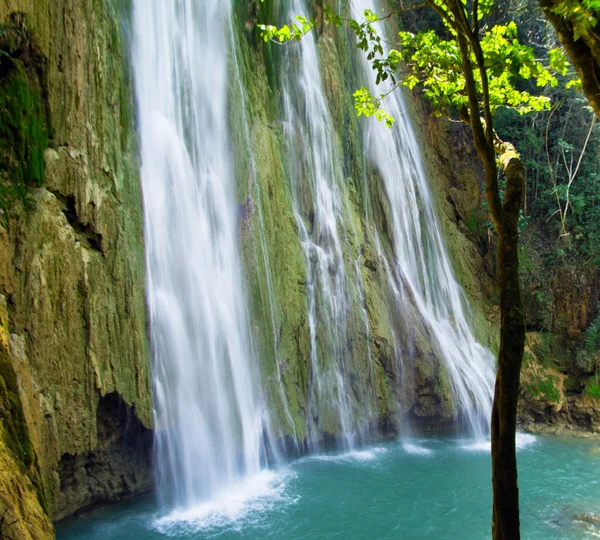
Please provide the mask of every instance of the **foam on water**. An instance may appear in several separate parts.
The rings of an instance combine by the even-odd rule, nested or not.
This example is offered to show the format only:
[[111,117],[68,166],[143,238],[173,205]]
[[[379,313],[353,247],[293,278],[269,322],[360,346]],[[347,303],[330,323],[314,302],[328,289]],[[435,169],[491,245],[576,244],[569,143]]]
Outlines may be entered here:
[[[491,452],[491,440],[475,440],[459,446],[464,450],[476,452]],[[533,435],[524,433],[516,433],[516,446],[518,450],[523,449],[533,444],[537,441],[537,437]]]
[[491,440],[475,440],[468,443],[460,445],[460,448],[467,451],[476,452],[491,452]]
[[210,500],[194,506],[174,510],[167,515],[157,519],[152,526],[159,532],[168,536],[177,537],[181,535],[225,528],[238,530],[243,526],[250,523],[255,523],[265,518],[265,514],[274,509],[281,510],[297,501],[300,497],[294,497],[287,493],[286,489],[290,480],[297,478],[294,472],[287,470],[281,471],[264,470],[247,478],[241,482],[230,486],[217,492]]
[[348,452],[342,455],[346,461],[354,461],[363,462],[374,461],[380,456],[386,453],[388,451],[384,448],[375,448],[367,450],[353,451]]
[[516,443],[517,449],[522,449],[527,447],[536,443],[538,439],[537,437],[531,434],[525,433],[516,433]]
[[431,456],[434,452],[430,449],[413,443],[407,442],[403,442],[402,446],[405,452],[412,455],[423,456]]
[[388,452],[387,448],[378,447],[365,450],[355,450],[338,454],[316,454],[303,458],[298,462],[314,461],[337,462],[372,462],[382,455]]

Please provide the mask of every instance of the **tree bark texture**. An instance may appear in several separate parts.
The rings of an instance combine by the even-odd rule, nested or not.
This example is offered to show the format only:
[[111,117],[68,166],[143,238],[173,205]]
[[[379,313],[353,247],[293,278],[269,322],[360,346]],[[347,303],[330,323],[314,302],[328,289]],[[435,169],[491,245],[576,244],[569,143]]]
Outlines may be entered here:
[[[573,22],[568,18],[557,14],[553,11],[556,6],[560,4],[561,0],[538,0],[546,18],[554,27],[563,46],[582,83],[582,89],[596,115],[600,120],[600,37],[596,34],[595,29],[591,29],[587,34],[575,39],[575,32]],[[596,13],[596,17],[600,19],[600,13]]]
[[518,223],[525,183],[524,168],[519,158],[511,157],[506,165],[507,188],[503,210],[504,233],[499,235],[498,260],[501,318],[501,338],[491,423],[493,504],[492,535],[494,540],[518,540],[520,536],[519,500],[515,434],[520,376],[525,339],[525,324],[519,277],[518,244]]

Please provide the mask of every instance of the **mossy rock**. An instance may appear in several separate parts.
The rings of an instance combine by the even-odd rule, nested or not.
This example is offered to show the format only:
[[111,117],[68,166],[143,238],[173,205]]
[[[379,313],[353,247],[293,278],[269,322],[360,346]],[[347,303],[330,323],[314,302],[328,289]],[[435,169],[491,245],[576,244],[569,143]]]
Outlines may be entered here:
[[7,447],[5,442],[8,437],[4,424],[0,421],[0,538],[26,540],[49,540],[55,537],[52,524],[45,509],[40,504],[39,496],[36,496],[37,489],[28,475],[23,474],[21,466],[13,457],[11,450]]
[[521,399],[525,402],[532,401],[545,403],[557,410],[561,409],[566,402],[565,389],[565,376],[555,369],[544,355],[547,350],[547,341],[545,336],[535,333],[528,333],[526,341],[523,365],[521,373]]
[[29,187],[41,186],[44,179],[44,153],[48,145],[49,135],[47,116],[43,100],[43,61],[40,55],[31,51],[35,48],[35,42],[29,35],[21,18],[14,16],[8,25],[0,26],[0,209],[7,212],[18,202],[25,203]]
[[30,435],[19,394],[17,377],[12,364],[14,360],[11,355],[8,337],[6,302],[4,297],[0,297],[0,420],[3,446],[9,451],[12,459],[22,475],[27,476],[34,487],[41,508],[48,514],[48,508],[45,496],[41,473]]
[[600,402],[600,383],[597,379],[593,379],[588,382],[585,387],[584,393],[587,396]]
[[[3,280],[1,293],[10,295],[10,331],[23,339],[24,359],[10,359],[19,383],[17,389],[2,372],[13,426],[4,428],[11,459],[23,470],[31,460],[15,400],[19,395],[42,475],[50,513],[55,516],[75,507],[61,497],[60,460],[64,454],[83,456],[77,463],[82,472],[99,444],[97,410],[102,396],[116,391],[146,427],[152,424],[144,285],[143,220],[138,156],[133,128],[134,101],[121,28],[121,15],[127,3],[101,0],[13,0],[0,3],[0,18],[4,18],[0,41],[0,193],[13,190],[6,204],[0,199],[0,207],[16,211],[7,216],[6,245],[0,256],[10,278]],[[107,486],[101,500],[118,497],[130,487],[119,483]],[[116,479],[121,472],[113,459]]]

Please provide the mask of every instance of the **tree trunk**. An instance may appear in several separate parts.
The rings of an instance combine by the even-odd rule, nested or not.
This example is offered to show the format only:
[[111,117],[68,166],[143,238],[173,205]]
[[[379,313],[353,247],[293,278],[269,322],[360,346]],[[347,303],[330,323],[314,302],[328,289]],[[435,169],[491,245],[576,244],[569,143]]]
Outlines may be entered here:
[[[468,114],[463,110],[462,118],[469,118],[476,147],[485,169],[486,192],[490,214],[499,238],[498,257],[501,321],[501,337],[491,425],[493,504],[492,532],[493,540],[520,540],[519,502],[517,479],[516,442],[516,419],[521,367],[523,358],[525,338],[525,322],[520,287],[518,249],[518,225],[525,187],[525,175],[523,165],[518,154],[513,146],[498,139],[494,132],[490,108],[485,59],[476,33],[470,31],[467,36],[457,32],[469,102]],[[484,106],[484,121],[479,117],[480,105],[467,42],[468,37],[481,75]],[[495,153],[499,154],[506,177],[506,189],[503,203],[499,191]],[[462,5],[456,0],[454,12],[457,18],[463,13]]]
[[505,168],[507,180],[507,189],[503,206],[502,226],[499,234],[498,261],[501,319],[501,337],[491,424],[493,504],[492,533],[494,540],[518,540],[520,536],[519,501],[517,479],[516,442],[515,444],[517,410],[520,376],[525,340],[525,324],[519,277],[518,242],[518,224],[525,183],[524,170],[521,160],[510,153]]
[[552,11],[560,3],[556,0],[538,0],[546,18],[554,27],[560,40],[566,51],[582,83],[582,88],[597,117],[600,118],[600,42],[597,35],[591,29],[589,36],[581,36],[576,40],[573,24],[569,19],[557,14]]

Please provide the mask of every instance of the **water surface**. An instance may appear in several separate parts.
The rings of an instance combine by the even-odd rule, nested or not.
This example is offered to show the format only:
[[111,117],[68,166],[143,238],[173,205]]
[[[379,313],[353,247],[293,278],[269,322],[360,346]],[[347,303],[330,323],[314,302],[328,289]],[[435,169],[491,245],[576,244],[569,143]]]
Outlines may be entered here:
[[[57,540],[128,539],[132,540],[201,539],[245,539],[284,538],[288,540],[313,539],[490,539],[491,505],[490,458],[488,445],[467,440],[438,438],[419,438],[408,441],[383,444],[351,452],[304,457],[277,471],[264,471],[216,497],[209,503],[165,516],[161,514],[152,498],[138,499],[61,524],[57,529]],[[600,453],[597,441],[520,435],[518,439],[523,539],[531,540],[600,538],[600,529],[573,518],[579,513],[600,513]]]

